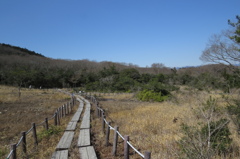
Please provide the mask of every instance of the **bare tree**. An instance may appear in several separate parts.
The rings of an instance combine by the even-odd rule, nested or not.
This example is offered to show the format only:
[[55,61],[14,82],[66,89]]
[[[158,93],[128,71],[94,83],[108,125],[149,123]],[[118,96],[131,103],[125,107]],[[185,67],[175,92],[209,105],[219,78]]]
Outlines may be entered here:
[[153,63],[151,66],[151,68],[153,68],[155,73],[158,74],[159,74],[161,69],[165,67],[165,65],[161,63]]
[[217,101],[210,97],[206,103],[200,104],[198,108],[195,110],[195,114],[196,120],[199,120],[198,124],[194,126],[190,126],[186,124],[182,124],[182,129],[185,135],[179,143],[181,147],[187,158],[194,158],[209,159],[225,153],[226,155],[230,151],[231,139],[229,138],[230,132],[227,126],[230,120],[225,119],[225,114],[217,108]]
[[234,23],[229,20],[228,19],[228,24],[234,29],[232,30],[225,31],[218,35],[213,35],[210,39],[207,45],[200,58],[202,61],[209,62],[224,64],[227,64],[231,66],[235,66],[240,64],[240,16],[236,16],[237,21],[238,22]]
[[202,61],[207,62],[223,64],[227,64],[232,66],[239,65],[240,63],[240,44],[236,42],[232,39],[230,37],[232,36],[233,32],[231,31],[225,31],[218,35],[214,35],[210,38],[208,43],[200,58]]

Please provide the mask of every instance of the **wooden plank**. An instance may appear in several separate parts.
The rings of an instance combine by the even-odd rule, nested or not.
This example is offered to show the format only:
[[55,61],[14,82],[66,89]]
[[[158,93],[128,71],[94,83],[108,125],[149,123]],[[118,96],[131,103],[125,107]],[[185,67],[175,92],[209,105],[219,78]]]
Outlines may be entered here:
[[83,147],[79,148],[80,156],[81,159],[97,159],[97,157],[94,149],[93,146],[89,146],[87,147]]
[[51,159],[68,159],[68,150],[65,150],[61,151],[56,151],[53,155]]
[[74,115],[71,120],[73,123],[73,121],[77,121],[77,123],[80,119],[80,116],[83,108],[78,108],[78,109]]
[[69,131],[74,131],[76,129],[77,121],[70,121],[68,124],[66,129],[64,130]]
[[85,113],[80,127],[80,129],[89,129],[90,127],[90,112],[86,114]]
[[80,101],[79,107],[83,107],[84,105],[83,101]]
[[56,148],[56,150],[65,150],[70,148],[71,144],[74,134],[75,133],[71,131],[68,131],[64,132],[64,133],[58,144]]
[[90,146],[90,130],[88,129],[83,129],[81,130],[80,131],[80,132],[78,140],[78,146],[81,147]]

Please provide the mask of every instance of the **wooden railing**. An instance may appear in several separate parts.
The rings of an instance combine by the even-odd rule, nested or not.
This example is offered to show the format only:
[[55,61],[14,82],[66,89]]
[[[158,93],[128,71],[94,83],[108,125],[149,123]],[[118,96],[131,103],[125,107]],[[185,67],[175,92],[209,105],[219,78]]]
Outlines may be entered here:
[[[105,146],[109,146],[110,145],[109,142],[110,130],[112,130],[115,132],[113,133],[114,137],[112,150],[112,155],[115,156],[117,155],[117,151],[118,135],[124,142],[124,159],[129,159],[129,151],[130,147],[140,156],[145,159],[151,159],[151,152],[147,151],[143,154],[136,149],[130,142],[129,136],[125,135],[126,136],[121,135],[119,131],[119,127],[117,126],[112,127],[110,121],[109,123],[106,119],[105,112],[101,107],[100,109],[99,103],[95,97],[91,96],[86,96],[93,104],[95,107],[96,116],[101,119],[102,126],[102,130],[106,136],[105,139]],[[107,124],[107,129],[106,127]]]
[[18,142],[18,143],[11,144],[11,150],[6,158],[7,159],[15,159],[20,157],[17,157],[17,148],[22,147],[22,151],[24,155],[27,155],[27,144],[26,140],[28,133],[29,135],[31,131],[32,133],[33,140],[34,142],[34,146],[38,146],[38,140],[37,131],[37,127],[42,126],[44,126],[47,131],[49,128],[49,122],[50,120],[54,120],[54,122],[53,122],[55,126],[60,125],[60,120],[67,115],[70,114],[76,101],[75,97],[72,94],[71,96],[71,100],[65,104],[60,107],[56,109],[53,116],[49,118],[44,118],[46,119],[42,122],[38,124],[32,123],[32,124],[31,128],[27,131],[24,131],[20,134],[22,135]]

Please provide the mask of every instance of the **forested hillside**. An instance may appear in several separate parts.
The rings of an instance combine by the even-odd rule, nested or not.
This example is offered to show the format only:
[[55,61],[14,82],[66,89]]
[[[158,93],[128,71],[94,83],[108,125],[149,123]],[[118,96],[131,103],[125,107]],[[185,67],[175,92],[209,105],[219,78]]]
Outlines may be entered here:
[[143,68],[132,64],[128,64],[108,62],[97,62],[86,60],[72,60],[54,59],[48,58],[40,54],[18,47],[5,44],[0,44],[0,84],[13,85],[21,87],[27,87],[30,85],[36,88],[40,87],[45,88],[80,87],[88,91],[126,92],[143,91],[151,91],[168,95],[170,91],[177,89],[176,85],[189,85],[201,89],[217,88],[226,91],[233,87],[240,87],[240,82],[235,73],[234,75],[225,65],[208,65],[196,67],[190,67],[177,69],[175,68],[168,68],[161,64],[152,64],[152,66],[148,68]]

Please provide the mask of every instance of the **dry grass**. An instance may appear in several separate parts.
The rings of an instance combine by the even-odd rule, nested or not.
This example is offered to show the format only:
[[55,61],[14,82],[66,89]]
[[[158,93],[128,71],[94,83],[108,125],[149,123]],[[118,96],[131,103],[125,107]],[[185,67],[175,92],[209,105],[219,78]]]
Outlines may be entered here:
[[[48,89],[22,89],[20,99],[18,96],[18,88],[5,86],[0,86],[0,122],[1,120],[0,129],[0,156],[2,157],[7,155],[10,151],[9,145],[13,143],[17,143],[21,136],[21,132],[29,130],[31,128],[33,121],[37,124],[41,123],[46,117],[51,118],[56,109],[70,100],[69,95],[64,94],[52,89],[46,90]],[[33,148],[33,143],[31,135],[32,133],[27,134],[27,142],[29,158],[45,158],[49,157],[52,153],[62,133],[53,135],[53,137],[49,138],[44,138],[39,142],[39,146],[37,148]],[[65,128],[69,117],[62,119],[60,129]],[[40,125],[37,129],[37,134],[42,133],[43,129]],[[18,153],[21,154],[21,151],[18,150]],[[50,121],[50,125],[54,122]]]
[[[134,95],[120,95],[116,96],[112,95],[103,96],[103,100],[100,101],[100,106],[105,109],[108,122],[112,120],[113,126],[118,124],[120,133],[123,135],[129,135],[131,144],[143,153],[148,150],[152,152],[152,158],[161,159],[179,158],[177,141],[182,137],[180,123],[187,123],[190,125],[194,125],[198,122],[194,113],[195,110],[211,96],[214,98],[218,99],[218,105],[222,107],[226,106],[226,102],[222,98],[223,94],[221,94],[217,91],[213,92],[209,92],[190,90],[182,87],[180,91],[174,93],[174,98],[170,100],[161,103],[139,102],[134,99]],[[117,157],[113,157],[110,155],[111,151],[111,147],[103,147],[105,138],[103,133],[99,131],[101,124],[98,120],[93,120],[93,127],[96,132],[94,134],[94,139],[97,141],[95,146],[99,153],[100,158],[122,158],[122,143],[120,143],[120,149]],[[234,125],[229,125],[232,135],[236,147],[240,147],[239,136],[234,129]],[[140,158],[137,154],[130,156],[135,159]],[[111,130],[111,144],[113,133]]]

